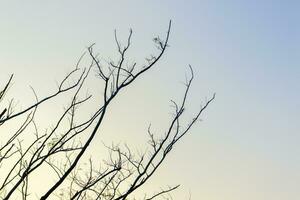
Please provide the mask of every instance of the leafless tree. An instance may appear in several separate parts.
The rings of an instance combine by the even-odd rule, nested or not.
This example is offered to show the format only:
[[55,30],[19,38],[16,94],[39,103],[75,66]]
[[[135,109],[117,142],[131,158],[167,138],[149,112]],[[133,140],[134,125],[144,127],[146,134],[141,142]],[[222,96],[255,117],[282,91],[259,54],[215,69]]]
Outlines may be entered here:
[[[125,45],[121,45],[115,31],[115,40],[119,56],[119,60],[102,64],[93,50],[94,45],[89,46],[78,62],[74,70],[68,73],[58,85],[57,91],[39,100],[33,89],[36,99],[35,103],[20,111],[15,112],[13,99],[7,103],[3,101],[12,83],[13,75],[7,81],[0,93],[0,135],[6,124],[16,121],[21,122],[17,129],[10,132],[8,138],[1,138],[0,155],[0,199],[7,200],[12,198],[29,199],[37,198],[42,200],[49,199],[85,199],[118,200],[133,199],[135,191],[140,188],[152,177],[179,140],[183,138],[215,97],[215,94],[202,106],[188,124],[182,125],[180,120],[185,112],[186,102],[194,76],[192,66],[189,67],[191,74],[185,85],[185,91],[180,103],[172,102],[174,109],[174,114],[165,133],[159,136],[153,134],[150,125],[147,130],[149,139],[150,150],[142,154],[136,154],[129,146],[112,145],[106,146],[110,153],[106,161],[100,165],[92,159],[88,160],[86,167],[82,171],[79,166],[91,143],[97,134],[101,134],[99,129],[102,125],[111,103],[118,95],[122,91],[151,69],[160,59],[167,50],[171,27],[171,21],[164,40],[157,37],[153,40],[158,49],[158,55],[147,57],[145,66],[138,66],[137,62],[129,66],[126,64],[127,52],[131,45],[132,33],[131,29]],[[68,98],[71,93],[69,105],[64,108],[64,112],[56,119],[56,123],[47,131],[40,131],[36,122],[35,117],[41,105],[64,95]],[[89,117],[80,117],[79,107],[85,104],[89,104],[92,95],[82,95],[83,86],[95,71],[103,85],[103,92],[98,94],[102,99]],[[37,197],[28,192],[32,175],[40,173],[39,169],[45,167],[56,174],[55,180],[43,194]],[[176,189],[180,185],[176,185],[164,189],[150,196],[144,196],[145,200],[155,199]],[[82,58],[87,56],[91,59],[90,66],[83,68],[79,68]],[[26,131],[35,137],[22,137]]]

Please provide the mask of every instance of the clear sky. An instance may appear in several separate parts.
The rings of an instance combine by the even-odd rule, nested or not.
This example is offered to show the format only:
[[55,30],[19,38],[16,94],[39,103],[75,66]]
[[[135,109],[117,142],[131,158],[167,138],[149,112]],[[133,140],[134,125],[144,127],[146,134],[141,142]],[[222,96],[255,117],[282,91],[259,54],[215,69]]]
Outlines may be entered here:
[[[134,29],[132,59],[142,59],[152,51],[151,38],[166,31],[168,20],[172,19],[173,25],[170,41],[170,47],[157,67],[122,95],[111,112],[111,120],[107,120],[106,128],[107,132],[103,137],[119,140],[123,137],[114,133],[126,130],[128,134],[126,142],[145,137],[140,132],[145,131],[150,121],[159,130],[163,130],[164,124],[171,110],[169,99],[179,97],[188,64],[192,65],[196,75],[189,102],[191,113],[216,91],[217,99],[202,116],[203,120],[194,127],[190,133],[176,148],[152,183],[151,188],[179,183],[183,186],[177,192],[174,199],[182,199],[191,193],[192,199],[219,200],[268,200],[299,199],[300,171],[300,125],[299,121],[300,105],[300,11],[300,2],[295,0],[252,0],[195,0],[191,1],[165,0],[140,1],[136,0],[111,1],[91,0],[62,0],[40,1],[36,0],[18,1],[1,1],[0,10],[0,58],[1,80],[8,77],[10,73],[15,73],[14,88],[18,91],[20,104],[24,95],[31,94],[28,86],[32,85],[41,96],[55,87],[55,81],[72,68],[77,59],[87,46],[95,42],[100,53],[105,57],[113,57],[115,50],[112,31],[116,28],[124,39],[130,27]],[[114,126],[117,121],[118,127]],[[125,114],[120,115],[113,112]]]

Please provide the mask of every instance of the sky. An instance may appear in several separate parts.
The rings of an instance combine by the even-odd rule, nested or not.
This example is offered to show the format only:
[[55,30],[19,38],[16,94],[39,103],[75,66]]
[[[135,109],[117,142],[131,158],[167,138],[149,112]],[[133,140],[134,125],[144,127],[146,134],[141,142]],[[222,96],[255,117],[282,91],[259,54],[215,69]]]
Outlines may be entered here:
[[102,137],[96,140],[116,140],[139,144],[146,135],[145,131],[150,122],[161,134],[171,112],[170,99],[180,99],[184,88],[182,82],[188,74],[188,63],[193,66],[195,77],[189,98],[187,110],[190,116],[215,92],[216,98],[203,115],[184,140],[180,142],[147,188],[152,191],[166,185],[181,184],[180,189],[174,193],[174,199],[188,199],[189,195],[194,199],[217,200],[266,200],[299,199],[300,171],[300,127],[299,123],[300,103],[299,85],[300,75],[300,50],[299,1],[259,0],[248,1],[238,0],[194,0],[186,1],[170,0],[160,1],[156,0],[148,1],[129,0],[117,1],[86,0],[18,1],[1,1],[0,12],[0,80],[6,80],[11,73],[15,74],[14,85],[12,91],[23,107],[33,99],[29,86],[33,86],[40,96],[48,94],[60,78],[74,66],[82,52],[92,43],[96,43],[96,50],[104,57],[111,58],[116,55],[113,33],[116,28],[121,38],[126,39],[130,27],[134,31],[131,55],[133,60],[141,60],[153,52],[152,37],[165,34],[170,18],[172,23],[170,46],[162,59],[155,68],[123,93],[112,106]]

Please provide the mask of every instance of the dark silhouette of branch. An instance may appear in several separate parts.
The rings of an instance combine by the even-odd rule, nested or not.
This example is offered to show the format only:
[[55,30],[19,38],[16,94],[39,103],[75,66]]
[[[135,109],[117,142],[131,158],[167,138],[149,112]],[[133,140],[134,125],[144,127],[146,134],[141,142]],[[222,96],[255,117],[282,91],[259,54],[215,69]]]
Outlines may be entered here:
[[[46,167],[55,174],[54,180],[46,190],[38,198],[42,200],[55,198],[76,200],[80,199],[121,200],[132,198],[137,190],[142,190],[144,184],[152,178],[177,143],[187,134],[203,112],[214,99],[214,95],[196,112],[189,123],[183,124],[181,119],[185,112],[187,99],[194,76],[193,69],[189,66],[191,74],[185,85],[185,89],[180,103],[170,101],[174,107],[174,113],[163,134],[159,136],[153,133],[150,125],[146,131],[149,138],[148,144],[151,150],[137,154],[127,145],[103,145],[109,150],[109,157],[101,164],[96,163],[91,157],[84,167],[82,167],[83,158],[96,135],[101,134],[100,130],[102,126],[107,113],[118,94],[149,70],[161,59],[167,48],[171,29],[171,20],[168,26],[165,38],[155,37],[153,41],[158,50],[157,55],[146,58],[146,64],[141,66],[135,62],[129,67],[124,64],[127,60],[127,52],[131,46],[132,30],[130,29],[126,44],[122,46],[115,30],[114,35],[118,53],[118,61],[111,61],[103,65],[98,56],[93,50],[94,44],[88,47],[86,52],[79,59],[74,69],[67,74],[58,85],[57,91],[40,99],[32,88],[36,101],[23,110],[15,113],[13,99],[4,108],[0,113],[0,129],[18,119],[19,125],[14,131],[10,130],[10,135],[0,143],[0,166],[9,165],[8,171],[0,174],[0,199],[8,200],[16,197],[25,200],[32,197],[30,186],[32,174],[39,174],[42,167]],[[40,131],[36,113],[41,111],[41,105],[46,105],[48,101],[64,95],[68,98],[68,103],[61,114],[59,114],[54,124],[47,131]],[[89,117],[85,117],[86,111],[80,108],[85,105],[89,105],[94,96],[88,94],[84,96],[82,94],[87,86],[91,71],[96,71],[100,81],[103,85],[103,89],[101,98]],[[151,200],[168,194],[180,186],[176,185],[155,193],[151,196],[145,195],[144,200]],[[0,93],[0,106],[11,84],[13,76],[12,74]],[[86,55],[92,60],[88,67],[82,69],[78,68],[82,60]],[[75,79],[71,84],[69,82]]]

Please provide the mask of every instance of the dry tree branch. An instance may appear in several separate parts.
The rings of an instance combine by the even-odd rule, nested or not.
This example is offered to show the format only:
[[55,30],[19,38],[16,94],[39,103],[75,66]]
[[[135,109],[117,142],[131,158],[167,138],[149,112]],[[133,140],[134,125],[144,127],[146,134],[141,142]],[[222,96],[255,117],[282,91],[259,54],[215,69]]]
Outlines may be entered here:
[[[104,65],[100,64],[100,60],[93,50],[95,43],[87,48],[87,53],[91,60],[89,67],[80,70],[79,66],[86,52],[80,58],[76,65],[75,69],[68,73],[58,85],[57,91],[39,100],[34,90],[33,91],[37,101],[18,113],[12,113],[12,101],[0,114],[0,126],[20,116],[27,116],[16,132],[12,134],[0,148],[0,164],[14,157],[15,159],[11,167],[1,183],[0,188],[0,199],[9,200],[17,191],[21,194],[20,198],[24,200],[30,198],[30,181],[31,174],[37,173],[41,166],[46,166],[56,174],[55,180],[40,197],[41,200],[49,199],[55,196],[61,199],[62,195],[57,195],[57,190],[63,190],[68,184],[64,198],[73,200],[78,199],[124,200],[128,199],[149,180],[156,172],[177,143],[187,134],[203,112],[214,99],[214,94],[198,111],[185,127],[181,125],[182,117],[185,112],[186,102],[194,76],[193,69],[189,66],[191,74],[185,85],[185,89],[180,103],[171,101],[174,107],[174,115],[168,125],[165,133],[161,138],[157,138],[152,132],[150,124],[147,130],[151,150],[135,155],[131,148],[127,145],[123,148],[118,145],[105,146],[109,149],[109,156],[99,169],[95,169],[93,161],[89,160],[89,167],[84,175],[80,170],[80,163],[96,135],[100,134],[99,129],[102,125],[112,101],[116,98],[118,94],[149,70],[160,60],[168,47],[171,25],[170,20],[164,41],[157,36],[153,40],[159,51],[157,56],[152,55],[147,59],[148,63],[138,69],[138,64],[134,63],[131,67],[124,66],[127,61],[127,52],[131,45],[132,32],[131,28],[125,46],[120,43],[115,30],[114,35],[119,59],[115,62],[111,61]],[[34,119],[39,106],[58,96],[65,94],[69,90],[71,94],[70,101],[59,116],[50,131],[41,134]],[[76,118],[80,115],[79,106],[89,104],[92,94],[82,98],[81,95],[93,67],[95,67],[102,83],[104,84],[102,99],[89,117]],[[21,140],[20,135],[32,126],[35,138],[25,146]],[[176,185],[160,191],[144,199],[149,200],[155,199],[171,192],[180,186]],[[0,93],[0,103],[11,83],[12,75]],[[70,79],[77,75],[76,81],[69,85]]]

